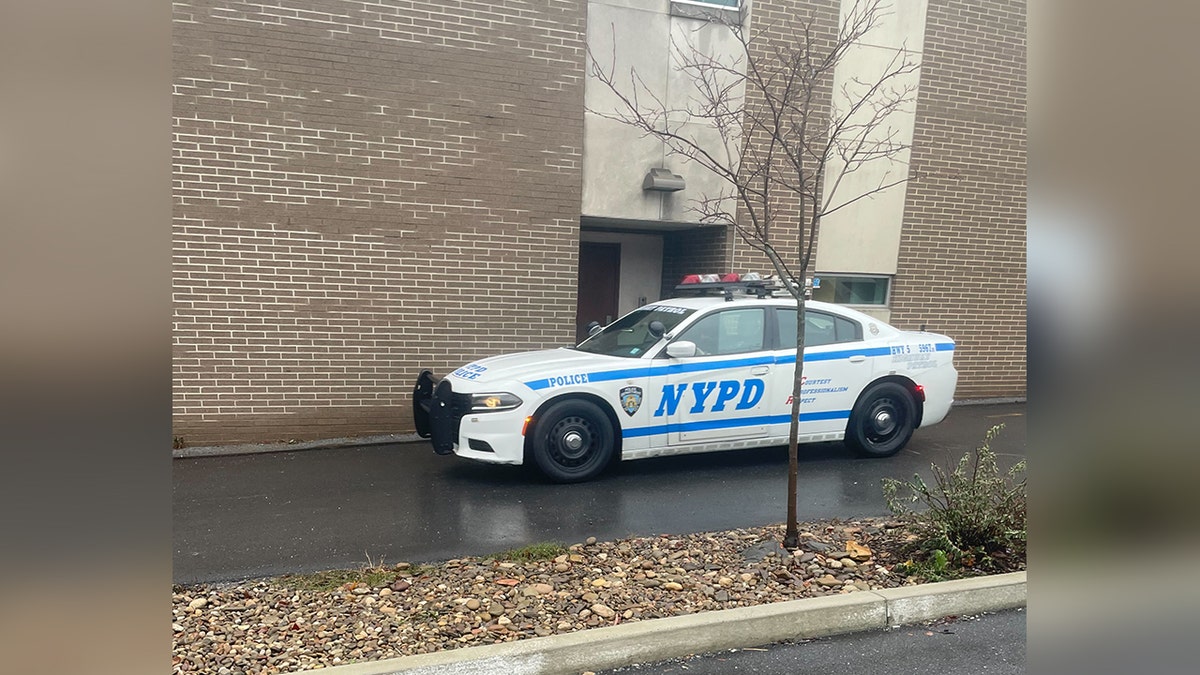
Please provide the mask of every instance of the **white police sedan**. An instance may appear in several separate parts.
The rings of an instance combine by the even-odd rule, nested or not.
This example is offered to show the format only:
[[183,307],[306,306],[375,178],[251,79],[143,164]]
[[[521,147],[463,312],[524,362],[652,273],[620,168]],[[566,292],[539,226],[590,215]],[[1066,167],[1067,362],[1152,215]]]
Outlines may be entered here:
[[[616,457],[622,460],[787,444],[791,416],[797,322],[797,302],[789,297],[721,296],[677,298],[640,307],[573,347],[491,357],[463,366],[437,381],[429,371],[422,372],[414,388],[413,409],[418,435],[431,439],[435,452],[499,464],[535,463],[552,481],[586,481],[598,475]],[[863,456],[891,456],[905,446],[915,429],[942,421],[950,409],[957,380],[953,364],[954,340],[936,333],[903,331],[847,307],[812,301],[806,303],[804,366],[799,425],[800,443],[843,440]]]

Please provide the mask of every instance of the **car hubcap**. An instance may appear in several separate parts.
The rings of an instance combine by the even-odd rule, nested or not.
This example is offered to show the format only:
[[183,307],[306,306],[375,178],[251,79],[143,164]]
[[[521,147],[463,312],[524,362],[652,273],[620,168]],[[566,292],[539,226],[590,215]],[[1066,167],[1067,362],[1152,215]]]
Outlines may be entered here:
[[578,451],[583,445],[583,438],[581,434],[573,430],[564,435],[563,439],[563,443],[567,450]]
[[586,420],[580,417],[569,417],[560,421],[551,432],[552,446],[552,454],[555,461],[563,466],[576,466],[586,462],[590,455],[594,441],[594,435],[590,426]]
[[877,412],[874,418],[874,424],[876,433],[883,434],[889,434],[894,427],[894,418],[890,411],[882,410]]
[[904,413],[892,399],[880,399],[872,407],[868,416],[865,430],[868,438],[874,444],[888,443],[898,432],[902,422]]

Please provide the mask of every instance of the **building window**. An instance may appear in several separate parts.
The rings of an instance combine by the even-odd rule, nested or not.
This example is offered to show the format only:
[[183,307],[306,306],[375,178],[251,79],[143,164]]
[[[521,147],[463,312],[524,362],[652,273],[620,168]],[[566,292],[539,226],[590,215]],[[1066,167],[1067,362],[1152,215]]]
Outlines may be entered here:
[[839,304],[851,305],[887,306],[889,298],[890,278],[881,276],[831,275],[820,275],[814,278],[814,286],[812,297],[815,300]]
[[738,22],[742,21],[741,8],[741,0],[670,0],[671,16],[689,17],[709,21],[715,20]]

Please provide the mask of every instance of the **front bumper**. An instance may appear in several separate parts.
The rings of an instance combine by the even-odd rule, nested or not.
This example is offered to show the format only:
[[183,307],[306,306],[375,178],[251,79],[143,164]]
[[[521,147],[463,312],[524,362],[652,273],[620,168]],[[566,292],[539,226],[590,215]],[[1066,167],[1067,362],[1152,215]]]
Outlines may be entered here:
[[471,394],[454,392],[448,377],[436,383],[431,371],[423,371],[418,377],[413,394],[413,416],[418,435],[431,440],[434,452],[441,455],[453,454],[490,463],[523,464],[524,442],[523,430],[529,404],[515,410],[496,412],[471,412]]
[[431,439],[435,453],[442,455],[451,454],[457,439],[462,417],[469,410],[470,402],[469,396],[455,395],[448,380],[444,379],[435,385],[431,371],[421,371],[414,388],[413,399],[413,415],[417,433],[420,437]]

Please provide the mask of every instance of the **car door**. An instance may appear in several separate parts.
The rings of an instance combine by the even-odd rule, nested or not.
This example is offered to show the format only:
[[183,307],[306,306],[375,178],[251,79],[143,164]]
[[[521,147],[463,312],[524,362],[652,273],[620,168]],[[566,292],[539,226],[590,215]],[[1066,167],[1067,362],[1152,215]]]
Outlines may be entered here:
[[689,358],[671,358],[655,415],[668,420],[668,444],[675,446],[761,437],[767,436],[766,395],[774,358],[766,348],[767,307],[738,307],[713,312],[688,327],[677,339],[697,343],[697,355]]
[[[805,315],[805,354],[801,400],[799,435],[816,441],[843,433],[857,395],[873,376],[872,360],[865,355],[862,327],[858,322],[833,313],[807,309]],[[786,421],[790,419],[795,368],[796,308],[777,306],[775,324],[777,331],[773,345],[777,371],[773,378],[769,409],[771,414]]]

